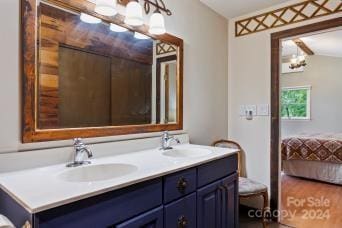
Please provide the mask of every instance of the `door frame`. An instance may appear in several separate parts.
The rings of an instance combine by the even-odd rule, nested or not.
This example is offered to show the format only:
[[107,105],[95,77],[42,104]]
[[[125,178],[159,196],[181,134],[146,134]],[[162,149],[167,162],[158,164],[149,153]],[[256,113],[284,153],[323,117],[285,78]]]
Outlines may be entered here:
[[173,61],[177,61],[177,55],[167,55],[169,56],[159,57],[157,58],[156,69],[156,121],[158,124],[161,120],[160,114],[161,114],[160,110],[161,102],[161,90],[160,86],[162,74],[161,76],[162,69],[161,71],[161,64],[167,62]]
[[270,178],[271,182],[270,201],[270,207],[272,212],[279,209],[279,192],[280,180],[279,176],[280,172],[280,64],[281,62],[280,58],[281,48],[280,43],[282,39],[300,35],[310,33],[342,26],[342,17],[332,19],[323,21],[303,26],[274,33],[271,34],[271,131],[270,137],[271,135],[270,166]]

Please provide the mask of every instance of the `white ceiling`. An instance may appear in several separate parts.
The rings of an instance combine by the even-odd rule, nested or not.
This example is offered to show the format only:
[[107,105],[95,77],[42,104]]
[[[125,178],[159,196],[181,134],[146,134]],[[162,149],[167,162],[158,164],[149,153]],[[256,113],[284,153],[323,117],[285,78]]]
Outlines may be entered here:
[[278,4],[283,3],[290,0],[199,0],[223,16],[229,19],[259,10]]
[[[337,30],[308,36],[300,37],[300,38],[315,54],[316,55],[322,55],[326,56],[341,57],[342,59],[342,27]],[[282,52],[282,56],[289,56],[297,53],[297,47],[293,41],[289,40],[285,41],[283,41],[282,45],[283,47]]]

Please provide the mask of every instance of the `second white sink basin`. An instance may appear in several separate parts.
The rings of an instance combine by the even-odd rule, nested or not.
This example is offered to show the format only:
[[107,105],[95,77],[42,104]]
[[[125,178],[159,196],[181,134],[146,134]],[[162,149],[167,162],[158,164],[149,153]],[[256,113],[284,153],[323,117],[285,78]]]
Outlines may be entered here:
[[205,156],[209,155],[213,152],[211,150],[205,149],[197,148],[195,149],[174,149],[167,151],[163,152],[163,155],[171,157],[184,158],[193,158]]
[[75,168],[71,168],[68,170],[58,175],[61,180],[69,182],[89,182],[102,181],[111,179],[124,176],[134,172],[138,169],[135,165],[115,163],[111,164],[104,164],[84,166]]

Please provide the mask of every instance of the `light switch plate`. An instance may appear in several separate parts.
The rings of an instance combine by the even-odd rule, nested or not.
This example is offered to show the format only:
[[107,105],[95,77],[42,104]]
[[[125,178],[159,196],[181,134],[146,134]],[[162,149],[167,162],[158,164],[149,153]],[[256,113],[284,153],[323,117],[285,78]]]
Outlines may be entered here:
[[250,111],[252,111],[252,117],[257,115],[257,105],[240,105],[239,111],[239,115],[242,117],[247,117],[247,113]]
[[240,105],[239,114],[241,116],[246,116],[246,109],[245,105]]
[[269,116],[269,105],[267,104],[261,104],[257,106],[257,115],[260,116]]
[[252,111],[252,115],[255,116],[257,115],[257,105],[245,105],[245,111]]

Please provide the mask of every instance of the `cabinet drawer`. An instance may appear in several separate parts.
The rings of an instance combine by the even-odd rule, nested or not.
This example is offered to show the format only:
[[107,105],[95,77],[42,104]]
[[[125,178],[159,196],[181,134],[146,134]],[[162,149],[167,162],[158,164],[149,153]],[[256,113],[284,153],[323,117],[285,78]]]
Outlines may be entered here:
[[196,193],[192,193],[192,194],[178,200],[165,206],[164,212],[165,224],[164,228],[196,228],[196,197]]
[[140,228],[144,227],[149,228],[163,228],[163,206],[161,206],[157,208],[138,216],[131,219],[125,222],[115,226],[112,228]]
[[106,193],[102,195],[79,201],[70,205],[66,205],[40,213],[35,216],[35,222],[39,228],[45,227],[50,228],[58,227],[69,228],[81,228],[106,227],[114,225],[152,209],[162,205],[162,182],[160,178],[156,180],[132,186],[124,189]]
[[168,203],[185,195],[195,191],[196,189],[196,169],[195,168],[191,169],[190,169],[173,174],[165,177],[164,180],[164,203]]
[[226,158],[222,159],[203,165],[198,168],[197,179],[198,188],[208,184],[227,176],[237,171],[238,167],[237,153],[233,155]]

